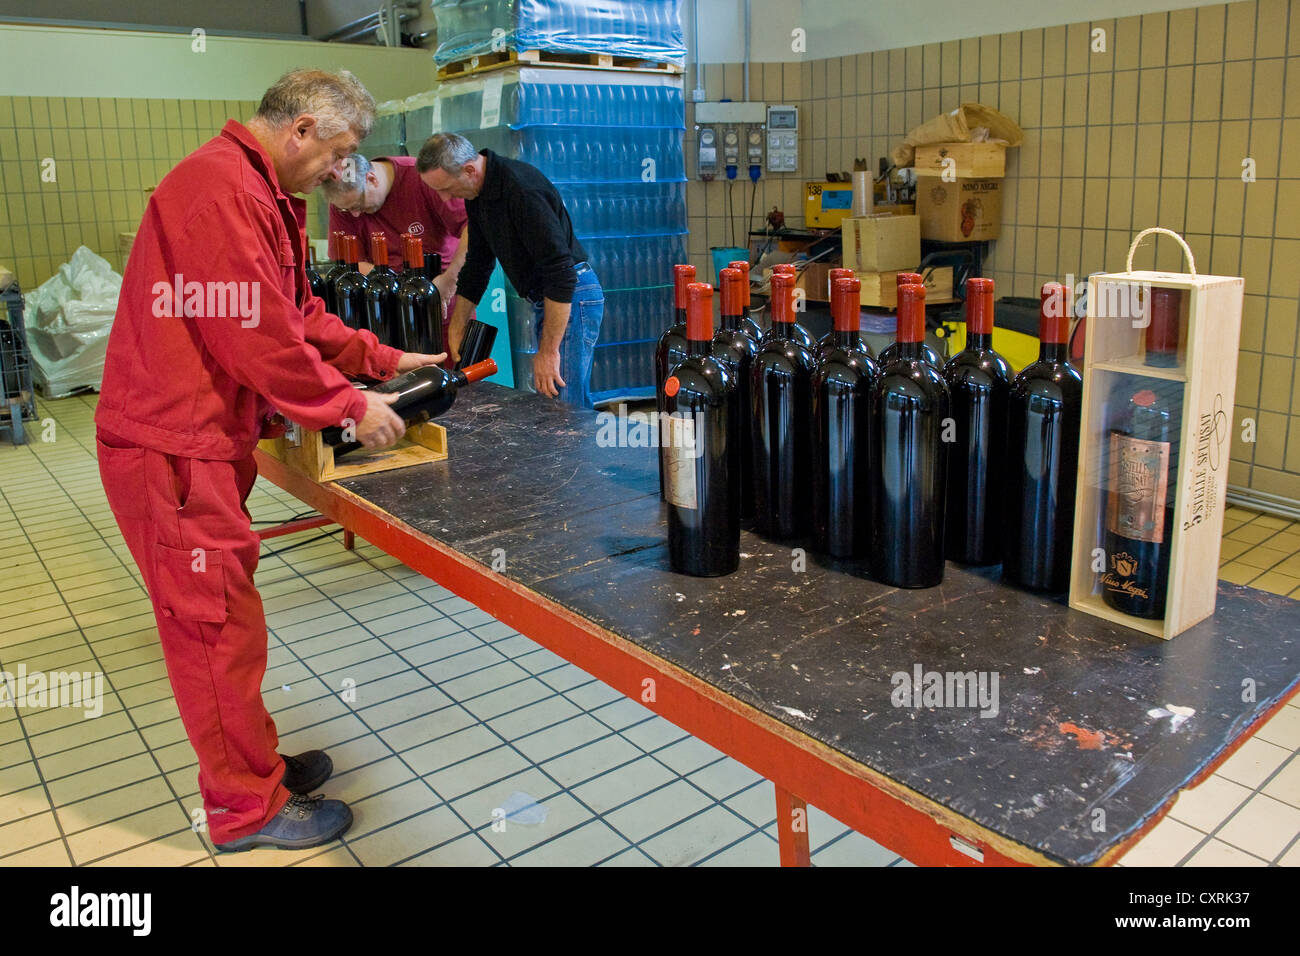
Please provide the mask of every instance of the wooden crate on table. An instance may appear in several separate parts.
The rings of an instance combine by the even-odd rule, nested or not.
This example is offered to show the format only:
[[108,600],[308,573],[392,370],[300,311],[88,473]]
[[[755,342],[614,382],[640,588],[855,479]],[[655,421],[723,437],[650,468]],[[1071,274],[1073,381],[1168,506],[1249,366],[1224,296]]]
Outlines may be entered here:
[[371,451],[360,449],[349,454],[340,462],[335,461],[333,447],[323,442],[320,432],[307,429],[291,424],[285,436],[259,441],[259,448],[316,481],[325,482],[444,460],[448,457],[446,430],[440,424],[429,422],[408,428],[403,438],[390,448]]
[[[1189,249],[1182,243],[1192,268],[1190,274],[1132,270],[1133,252],[1141,238],[1156,229],[1141,232],[1129,253],[1127,272],[1089,277],[1083,400],[1069,606],[1167,640],[1214,614],[1228,472],[1244,282],[1243,278],[1196,274]],[[1131,595],[1148,593],[1132,588],[1146,550],[1135,542],[1168,542],[1170,553],[1163,619],[1132,616],[1107,604],[1102,593],[1107,589]],[[1145,341],[1153,289],[1182,290],[1176,363],[1169,366],[1148,365]],[[1140,395],[1149,407],[1158,401],[1179,413],[1168,443],[1131,440],[1124,458],[1112,458],[1112,433],[1118,438],[1126,410]],[[1135,532],[1146,537],[1119,536],[1115,553],[1107,553],[1108,509],[1128,504],[1129,515],[1146,516]],[[1169,499],[1173,501],[1171,518],[1164,509]]]

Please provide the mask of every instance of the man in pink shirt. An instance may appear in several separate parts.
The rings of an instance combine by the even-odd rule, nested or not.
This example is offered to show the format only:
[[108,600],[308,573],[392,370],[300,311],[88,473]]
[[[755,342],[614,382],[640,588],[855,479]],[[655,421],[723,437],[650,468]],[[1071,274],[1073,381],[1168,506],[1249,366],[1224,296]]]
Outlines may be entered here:
[[401,234],[408,232],[421,238],[425,252],[436,252],[442,256],[443,273],[433,280],[443,300],[446,316],[451,316],[455,306],[454,295],[459,274],[467,252],[467,216],[463,200],[456,198],[443,199],[424,184],[416,170],[414,157],[381,157],[370,160],[358,153],[345,160],[343,174],[324,184],[323,192],[331,206],[329,215],[330,255],[336,259],[338,254],[333,234],[338,231],[357,236],[361,243],[363,261],[358,265],[363,274],[370,272],[370,234],[381,231],[388,240],[389,266],[400,273],[403,269]]

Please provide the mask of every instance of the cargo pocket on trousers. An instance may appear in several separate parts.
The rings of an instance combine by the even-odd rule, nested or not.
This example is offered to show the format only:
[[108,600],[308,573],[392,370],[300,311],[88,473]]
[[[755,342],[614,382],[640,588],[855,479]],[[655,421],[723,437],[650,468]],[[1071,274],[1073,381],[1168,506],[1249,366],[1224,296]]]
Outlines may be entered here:
[[110,508],[117,517],[134,520],[149,520],[148,499],[144,489],[144,472],[145,448],[137,446],[121,447],[107,444],[97,436],[96,441],[96,452],[102,477],[109,476],[103,483]]
[[223,551],[199,549],[185,550],[155,545],[155,580],[158,593],[156,599],[165,615],[184,621],[214,623],[225,623],[228,613],[223,564]]

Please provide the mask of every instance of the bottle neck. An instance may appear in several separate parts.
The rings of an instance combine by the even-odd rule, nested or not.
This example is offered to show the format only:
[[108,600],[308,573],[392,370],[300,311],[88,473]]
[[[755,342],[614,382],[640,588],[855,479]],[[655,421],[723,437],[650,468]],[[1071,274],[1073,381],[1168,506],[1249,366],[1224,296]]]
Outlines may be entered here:
[[720,322],[721,328],[730,331],[740,331],[742,317],[740,314],[730,315],[723,311],[720,316]]
[[832,330],[830,341],[838,348],[849,349],[857,347],[860,341],[860,334],[859,330]]
[[992,341],[993,337],[991,333],[970,333],[967,338],[966,348],[974,350],[988,350],[992,349],[993,345]]
[[1042,343],[1040,347],[1040,361],[1061,363],[1066,361],[1068,357],[1068,345],[1065,343]]
[[687,312],[685,308],[675,308],[675,324],[684,327],[687,321]]
[[711,341],[703,341],[687,338],[685,352],[688,357],[695,356],[701,356],[711,354]]
[[903,342],[901,341],[896,343],[898,357],[904,359],[923,360],[923,343],[919,342]]

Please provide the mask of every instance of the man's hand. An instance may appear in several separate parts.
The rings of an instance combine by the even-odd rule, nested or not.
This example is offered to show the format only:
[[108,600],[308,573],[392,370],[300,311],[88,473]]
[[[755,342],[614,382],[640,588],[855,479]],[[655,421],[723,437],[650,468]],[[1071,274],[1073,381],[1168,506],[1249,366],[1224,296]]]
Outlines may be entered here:
[[404,352],[398,363],[397,370],[399,374],[411,371],[425,366],[441,364],[447,357],[446,353],[431,354]]
[[433,285],[437,288],[444,306],[454,296],[456,288],[456,278],[448,273],[443,272],[431,280]]
[[395,394],[388,394],[365,390],[364,394],[367,402],[367,409],[361,421],[356,426],[356,439],[365,447],[370,449],[387,447],[395,443],[405,432],[405,423],[389,406],[399,397]]
[[534,388],[541,394],[555,399],[558,395],[558,388],[565,387],[567,383],[560,377],[559,370],[560,358],[558,349],[551,351],[539,351],[534,355],[533,362]]
[[448,341],[446,347],[453,364],[459,362],[460,358],[459,347],[464,339],[468,322],[464,319],[458,323],[454,315],[450,322],[448,330]]

